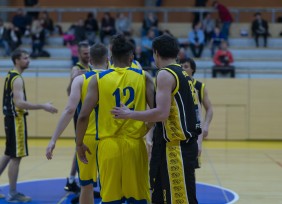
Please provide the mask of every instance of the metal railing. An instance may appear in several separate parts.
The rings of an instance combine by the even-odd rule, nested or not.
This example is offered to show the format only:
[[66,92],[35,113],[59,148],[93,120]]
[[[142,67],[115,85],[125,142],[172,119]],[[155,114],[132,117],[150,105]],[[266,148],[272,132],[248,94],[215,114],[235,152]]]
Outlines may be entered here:
[[[88,8],[90,7],[84,8],[86,7],[77,8],[47,7],[39,7],[37,8],[24,8],[24,10],[28,12],[31,11],[36,11],[40,12],[44,11],[57,13],[57,22],[62,22],[62,16],[64,13],[89,12],[97,13],[106,12],[112,12],[116,13],[121,12],[127,12],[130,18],[132,18],[133,13],[140,13],[153,12],[162,13],[163,17],[163,22],[165,23],[169,21],[169,14],[177,12],[195,13],[199,13],[202,20],[204,12],[210,12],[214,13],[218,11],[213,8],[209,7],[210,8],[188,7],[96,7]],[[278,8],[238,8],[232,7],[228,9],[234,14],[235,18],[235,22],[240,22],[240,13],[249,13],[262,12],[271,13],[271,22],[275,22],[276,16],[278,12],[282,12],[282,7]],[[16,12],[19,8],[11,7],[0,7],[0,12],[7,13]]]

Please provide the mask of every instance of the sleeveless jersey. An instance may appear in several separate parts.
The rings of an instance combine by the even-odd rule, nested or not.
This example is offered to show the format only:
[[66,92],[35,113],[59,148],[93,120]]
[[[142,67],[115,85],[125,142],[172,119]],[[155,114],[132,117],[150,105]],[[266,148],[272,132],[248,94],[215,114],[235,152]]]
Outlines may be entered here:
[[162,135],[164,140],[167,142],[178,140],[179,141],[187,140],[191,137],[198,136],[201,132],[201,126],[198,107],[198,101],[196,95],[197,94],[192,83],[191,79],[186,72],[182,70],[181,66],[177,64],[173,64],[161,69],[169,72],[175,77],[176,81],[176,87],[171,94],[171,105],[169,117],[166,121],[157,123],[157,128],[156,132]]
[[[89,83],[93,76],[99,72],[98,70],[92,70],[82,75],[83,79],[83,82],[81,90],[81,98],[79,104],[77,108],[77,110],[78,116],[80,111],[87,94],[88,87]],[[97,116],[98,112],[97,108],[95,108],[91,113],[89,117],[89,121],[87,129],[85,134],[88,135],[93,135],[97,136],[96,125]]]
[[[16,70],[12,70],[8,72],[8,73],[5,80],[3,98],[3,114],[6,116],[16,116],[19,114],[27,114],[27,111],[23,109],[16,108],[13,99],[13,86],[14,80],[18,78],[19,77],[23,78],[22,77]],[[24,100],[26,100],[25,86],[23,80],[23,88],[24,96]]]
[[98,85],[99,93],[99,101],[98,126],[99,128],[98,133],[100,139],[104,138],[111,137],[127,136],[133,138],[142,138],[147,133],[147,128],[144,122],[130,119],[125,120],[121,119],[114,119],[110,112],[114,106],[120,107],[121,102],[122,103],[127,106],[131,109],[137,111],[141,111],[146,110],[146,78],[145,73],[143,70],[132,68],[113,68],[97,74]]
[[204,98],[204,92],[205,84],[201,82],[196,80],[197,79],[193,79],[193,84],[196,90],[197,90],[198,96],[198,98],[201,105]]
[[89,63],[88,67],[85,67],[82,63],[78,62],[77,62],[75,66],[79,67],[80,70],[86,70],[87,72],[92,71],[92,68],[90,64]]
[[[135,60],[133,60],[131,64],[131,68],[133,68],[140,69],[140,68],[137,61]],[[115,67],[112,60],[109,60],[109,69],[115,68]]]

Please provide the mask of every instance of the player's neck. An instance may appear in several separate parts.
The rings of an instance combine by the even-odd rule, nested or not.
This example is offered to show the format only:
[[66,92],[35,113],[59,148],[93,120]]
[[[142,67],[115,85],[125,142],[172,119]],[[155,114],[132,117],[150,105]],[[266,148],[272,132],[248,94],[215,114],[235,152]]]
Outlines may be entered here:
[[14,69],[15,70],[20,74],[22,74],[23,70],[24,69],[19,68],[21,67],[15,66]]
[[89,62],[85,63],[81,61],[79,61],[80,64],[85,67],[88,67],[88,63]]
[[162,59],[160,63],[159,62],[160,68],[162,68],[172,64],[176,64],[176,60],[172,58],[168,59]]

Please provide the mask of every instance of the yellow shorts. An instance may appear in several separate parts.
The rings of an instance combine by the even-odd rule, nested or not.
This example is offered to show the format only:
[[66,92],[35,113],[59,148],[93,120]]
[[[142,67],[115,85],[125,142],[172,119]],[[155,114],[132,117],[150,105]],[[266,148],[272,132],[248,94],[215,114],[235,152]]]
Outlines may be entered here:
[[91,153],[91,156],[87,151],[86,153],[86,157],[88,161],[88,164],[85,164],[79,160],[78,155],[77,158],[77,162],[79,181],[81,186],[85,186],[91,184],[92,184],[96,185],[97,179],[97,163],[96,154],[98,141],[96,140],[95,135],[85,135],[83,141],[83,142],[89,149]]
[[101,187],[101,192],[102,202],[119,202],[124,199],[127,199],[129,203],[136,201],[140,204],[150,202],[149,182],[148,167],[148,158],[145,144],[143,138],[138,139],[134,139],[126,137],[112,137],[100,140],[99,141],[97,154],[98,162],[98,168]]

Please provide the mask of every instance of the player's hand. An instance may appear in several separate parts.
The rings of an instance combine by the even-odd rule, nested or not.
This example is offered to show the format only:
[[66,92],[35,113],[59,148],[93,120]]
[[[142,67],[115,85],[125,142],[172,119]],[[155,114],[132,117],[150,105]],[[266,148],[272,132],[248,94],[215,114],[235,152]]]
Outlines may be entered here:
[[52,113],[56,113],[59,111],[52,105],[53,104],[49,102],[44,104],[43,105],[43,109],[48,112]]
[[55,147],[55,142],[51,140],[48,145],[46,149],[46,158],[49,160],[51,160],[53,155],[53,151]]
[[202,141],[200,140],[197,141],[198,145],[198,157],[200,157],[202,152]]
[[84,144],[80,145],[77,145],[76,148],[77,154],[81,162],[86,163],[84,164],[88,164],[88,161],[86,157],[86,152],[88,152],[91,156],[91,153],[88,147]]
[[130,113],[132,112],[128,107],[121,103],[121,107],[115,107],[112,109],[111,114],[114,115],[114,118],[121,119],[126,119],[130,118]]
[[202,130],[203,138],[206,138],[208,135],[208,128],[205,128],[205,126]]

